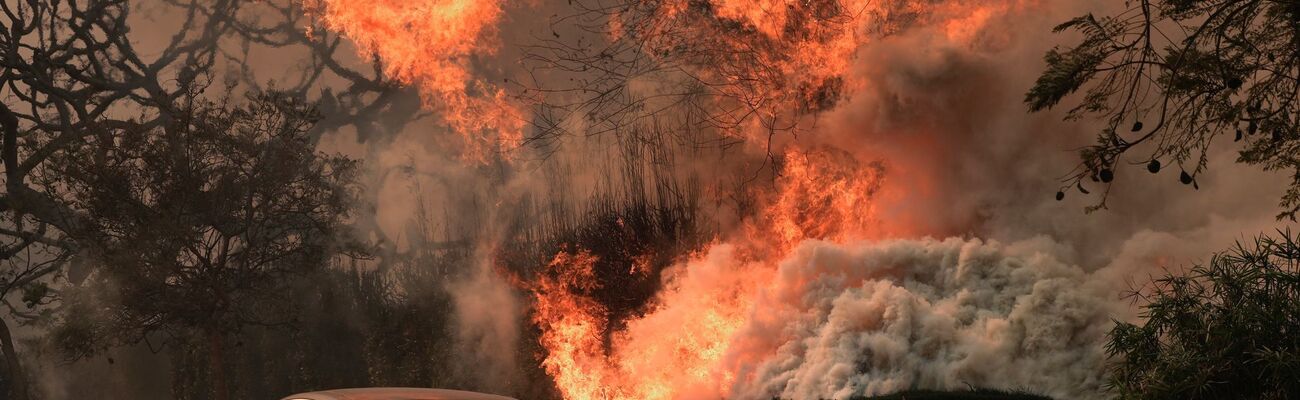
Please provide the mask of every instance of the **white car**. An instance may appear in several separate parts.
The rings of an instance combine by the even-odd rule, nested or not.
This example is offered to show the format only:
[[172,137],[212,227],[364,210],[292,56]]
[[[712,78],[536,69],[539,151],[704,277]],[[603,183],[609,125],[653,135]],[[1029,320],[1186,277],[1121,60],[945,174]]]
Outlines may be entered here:
[[465,391],[438,389],[408,388],[357,388],[353,389],[337,389],[296,394],[284,398],[281,400],[516,400],[509,397]]

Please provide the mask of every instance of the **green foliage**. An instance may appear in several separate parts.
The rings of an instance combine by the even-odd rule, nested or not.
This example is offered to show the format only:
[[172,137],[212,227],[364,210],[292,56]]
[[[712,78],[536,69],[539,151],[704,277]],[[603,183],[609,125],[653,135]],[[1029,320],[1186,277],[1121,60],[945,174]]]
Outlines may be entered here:
[[1066,117],[1072,120],[1093,114],[1107,121],[1095,144],[1081,150],[1081,164],[1062,181],[1061,191],[1077,189],[1087,195],[1083,182],[1090,180],[1106,186],[1098,203],[1090,209],[1104,208],[1111,181],[1099,177],[1121,168],[1139,166],[1162,160],[1169,166],[1178,166],[1182,183],[1198,188],[1196,177],[1207,168],[1207,154],[1215,138],[1230,134],[1241,152],[1238,161],[1268,170],[1292,171],[1294,179],[1279,204],[1283,211],[1277,217],[1294,220],[1300,209],[1300,163],[1295,155],[1300,147],[1300,35],[1300,4],[1294,1],[1232,1],[1140,0],[1116,15],[1101,17],[1086,15],[1059,25],[1055,32],[1074,31],[1082,35],[1082,40],[1069,48],[1054,48],[1046,54],[1047,68],[1027,94],[1024,101],[1032,112],[1052,108],[1079,89],[1086,93]]
[[[1113,20],[1099,20],[1089,14],[1063,23],[1054,28],[1055,33],[1074,28],[1085,33],[1086,39],[1076,47],[1062,51],[1059,47],[1051,49],[1045,57],[1048,67],[1028,93],[1025,101],[1034,112],[1054,107],[1066,96],[1076,91],[1083,85],[1092,79],[1097,72],[1097,68],[1114,50],[1106,39],[1115,35],[1121,26]],[[1103,105],[1099,102],[1086,102],[1094,107],[1083,107],[1092,112]]]
[[1112,359],[1111,385],[1120,399],[1286,399],[1300,397],[1300,312],[1300,242],[1288,230],[1275,237],[1260,236],[1249,245],[1239,243],[1232,251],[1215,255],[1208,264],[1194,266],[1184,274],[1170,273],[1153,281],[1146,290],[1133,294],[1144,301],[1141,325],[1119,322],[1111,333],[1107,350]]

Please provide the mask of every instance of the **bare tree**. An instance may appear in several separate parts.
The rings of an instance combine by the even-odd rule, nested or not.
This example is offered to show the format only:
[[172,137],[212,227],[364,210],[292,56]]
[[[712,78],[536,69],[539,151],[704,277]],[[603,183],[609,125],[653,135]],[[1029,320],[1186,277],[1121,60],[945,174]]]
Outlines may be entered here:
[[[796,131],[808,115],[831,108],[844,96],[844,77],[835,69],[821,68],[826,56],[852,56],[831,51],[839,41],[853,41],[869,16],[877,31],[886,31],[903,16],[894,14],[866,15],[867,11],[851,9],[836,0],[792,2],[779,19],[756,21],[723,12],[710,1],[577,1],[573,2],[574,13],[553,18],[550,35],[541,37],[527,49],[523,64],[529,71],[530,81],[517,82],[520,95],[540,105],[531,142],[544,146],[569,134],[597,135],[610,133],[650,142],[672,140],[698,146],[729,147],[757,130],[770,136]],[[780,25],[774,28],[761,25],[766,22]]]
[[1130,6],[1114,16],[1084,15],[1060,25],[1054,31],[1075,30],[1084,38],[1073,47],[1052,49],[1046,56],[1048,67],[1025,97],[1030,110],[1050,109],[1076,90],[1086,89],[1082,99],[1067,115],[1071,120],[1097,114],[1107,122],[1096,143],[1081,150],[1082,163],[1064,178],[1058,199],[1073,187],[1086,194],[1085,181],[1092,180],[1105,185],[1100,201],[1088,210],[1104,208],[1110,185],[1118,170],[1126,165],[1143,166],[1153,174],[1174,165],[1180,169],[1179,181],[1198,188],[1197,176],[1207,168],[1207,154],[1214,140],[1229,134],[1241,149],[1238,161],[1270,170],[1291,171],[1294,179],[1279,204],[1283,211],[1277,217],[1295,219],[1300,206],[1300,76],[1300,2],[1270,0],[1141,0],[1124,2]]

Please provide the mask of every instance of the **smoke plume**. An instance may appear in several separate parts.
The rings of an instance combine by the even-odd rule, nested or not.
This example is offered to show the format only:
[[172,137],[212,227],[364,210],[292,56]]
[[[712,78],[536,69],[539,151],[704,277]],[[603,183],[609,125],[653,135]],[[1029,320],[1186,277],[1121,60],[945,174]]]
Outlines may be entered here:
[[1110,288],[1075,266],[1065,264],[1054,257],[1055,246],[1045,241],[1004,245],[972,239],[925,239],[839,245],[814,241],[805,243],[791,257],[781,261],[773,282],[762,289],[751,313],[756,316],[736,332],[726,363],[735,369],[737,380],[730,393],[733,398],[845,399],[851,396],[885,394],[914,388],[959,389],[967,387],[1030,388],[1060,398],[1096,398],[1100,392],[1103,356],[1099,345],[1112,309]]
[[[395,88],[381,95],[398,98],[377,121],[322,133],[319,149],[365,160],[368,206],[356,222],[361,235],[379,242],[388,256],[455,245],[473,249],[471,259],[441,287],[452,297],[452,356],[473,376],[467,388],[513,395],[527,368],[540,368],[564,399],[838,399],[910,389],[1021,388],[1063,399],[1104,398],[1104,340],[1112,319],[1135,320],[1135,305],[1122,296],[1154,272],[1205,260],[1213,250],[1278,225],[1273,216],[1285,177],[1234,164],[1235,148],[1219,147],[1196,191],[1177,182],[1176,173],[1148,174],[1142,166],[1117,171],[1106,210],[1082,212],[1099,198],[1073,194],[1057,202],[1058,176],[1078,163],[1072,149],[1089,143],[1100,128],[1090,121],[1063,121],[1061,112],[1027,114],[1022,97],[1042,68],[1042,54],[1066,37],[1050,35],[1052,26],[1076,15],[1114,11],[1122,2],[1005,0],[846,1],[856,18],[797,22],[810,2],[716,0],[718,20],[699,21],[683,5],[661,21],[598,20],[608,31],[574,29],[570,2],[308,0],[325,28],[338,31],[361,49],[344,63],[362,70],[372,55],[380,56]],[[548,125],[549,111],[518,83],[554,88],[596,72],[574,67],[564,73],[526,68],[527,45],[565,43],[586,49],[615,42],[634,29],[717,28],[704,22],[741,29],[747,35],[700,42],[702,46],[746,46],[791,54],[761,54],[781,81],[718,96],[774,95],[799,118],[799,128],[777,133],[761,123],[737,124],[725,132],[623,136],[579,107],[571,119]],[[652,279],[659,289],[645,305],[612,319],[609,305],[594,300],[596,258],[579,247],[502,259],[512,242],[534,244],[549,233],[539,225],[569,227],[594,210],[597,196],[662,198],[680,186],[704,193],[695,208],[713,236],[702,246],[675,254],[632,254],[670,259]],[[679,89],[657,72],[624,82],[621,94],[654,98]],[[687,116],[722,112],[717,105],[703,101],[665,110]],[[824,46],[784,41],[791,25]],[[572,134],[523,143],[543,127]],[[511,263],[542,263],[541,271],[506,271]],[[699,128],[684,122],[679,126],[623,126],[624,130]],[[279,69],[269,64],[244,66],[246,75]],[[67,377],[50,376],[46,386],[66,385]]]

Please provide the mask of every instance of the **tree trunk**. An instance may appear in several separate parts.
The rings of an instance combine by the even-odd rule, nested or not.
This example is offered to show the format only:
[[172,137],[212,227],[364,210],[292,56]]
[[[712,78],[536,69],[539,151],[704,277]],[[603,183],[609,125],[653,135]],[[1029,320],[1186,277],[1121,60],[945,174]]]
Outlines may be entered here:
[[224,354],[224,337],[219,331],[214,329],[208,332],[209,346],[209,372],[210,382],[214,390],[214,400],[229,400],[229,392],[227,384],[223,358]]
[[26,377],[21,367],[11,334],[9,327],[2,317],[0,320],[0,343],[5,361],[5,371],[7,375],[5,378],[8,382],[10,398],[14,400],[25,400],[29,399],[26,383]]

